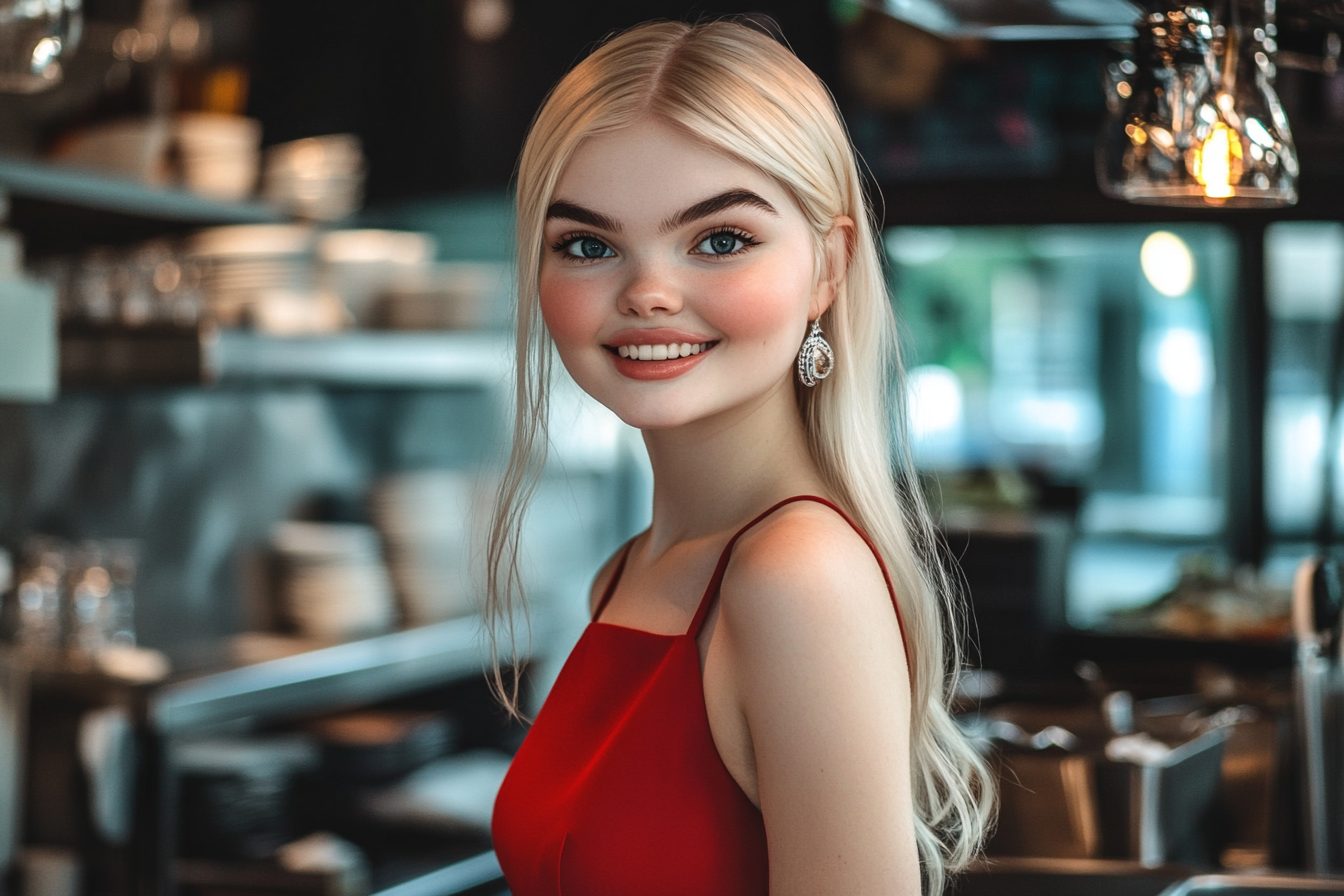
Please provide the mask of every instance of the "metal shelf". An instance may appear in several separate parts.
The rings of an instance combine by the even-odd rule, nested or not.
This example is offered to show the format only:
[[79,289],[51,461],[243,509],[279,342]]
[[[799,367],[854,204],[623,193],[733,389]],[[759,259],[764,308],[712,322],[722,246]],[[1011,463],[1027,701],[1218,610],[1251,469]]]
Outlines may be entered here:
[[222,331],[206,345],[204,362],[208,379],[222,384],[264,381],[304,381],[343,386],[404,387],[487,387],[502,384],[511,370],[511,342],[504,334],[472,332],[352,332],[323,337],[277,338],[236,331]]
[[472,891],[487,884],[504,882],[503,874],[494,851],[489,851],[449,865],[378,892],[373,896],[451,896]]
[[123,388],[194,385],[252,385],[283,382],[354,388],[490,388],[505,384],[511,370],[511,341],[506,334],[491,332],[408,332],[354,331],[322,336],[278,338],[249,332],[155,326],[131,328],[64,327],[61,334],[61,383],[63,387]]
[[0,187],[13,197],[168,222],[202,225],[217,224],[271,223],[282,220],[282,216],[270,207],[254,202],[233,203],[209,199],[181,189],[157,187],[137,181],[40,161],[0,156]]
[[226,202],[206,198],[178,188],[154,186],[126,178],[41,161],[0,155],[0,193],[9,197],[8,226],[23,234],[28,255],[34,257],[81,252],[93,246],[127,246],[146,240],[218,225],[271,223],[286,220],[282,214],[259,202]]
[[388,698],[481,674],[488,660],[479,617],[471,616],[193,677],[159,687],[148,695],[147,715],[152,729],[167,736],[198,727],[244,719],[258,720],[327,711]]

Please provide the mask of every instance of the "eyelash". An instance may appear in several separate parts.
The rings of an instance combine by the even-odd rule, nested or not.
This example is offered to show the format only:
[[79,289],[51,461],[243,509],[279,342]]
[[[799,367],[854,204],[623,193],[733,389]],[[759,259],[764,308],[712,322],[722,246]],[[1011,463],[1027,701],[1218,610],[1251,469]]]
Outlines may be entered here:
[[732,236],[743,243],[742,247],[731,252],[723,254],[709,253],[696,253],[714,258],[728,258],[737,256],[759,244],[758,240],[745,231],[730,225],[722,225],[703,233],[703,235],[696,239],[694,245],[698,246],[712,237],[722,234],[727,234]]
[[606,245],[606,241],[589,232],[573,232],[563,236],[550,245],[551,250],[559,256],[565,262],[576,264],[586,264],[601,260],[602,258],[589,258],[573,255],[567,251],[570,246],[579,241],[586,239],[594,239]]
[[[729,234],[743,243],[742,247],[731,252],[723,254],[707,253],[695,253],[714,258],[727,258],[736,256],[759,244],[759,241],[746,231],[731,225],[723,225],[704,232],[694,240],[693,246],[698,246],[710,238],[720,234]],[[588,263],[601,260],[601,258],[587,258],[570,254],[566,250],[576,242],[586,239],[593,239],[606,244],[605,240],[589,232],[573,232],[564,235],[551,244],[551,249],[573,263]]]

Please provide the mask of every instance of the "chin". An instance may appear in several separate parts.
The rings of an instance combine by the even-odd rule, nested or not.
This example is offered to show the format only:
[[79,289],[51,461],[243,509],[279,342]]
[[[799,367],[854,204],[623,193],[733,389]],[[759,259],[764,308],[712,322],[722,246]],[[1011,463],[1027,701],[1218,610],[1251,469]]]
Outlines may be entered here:
[[673,429],[696,421],[710,415],[703,409],[691,409],[655,402],[646,401],[635,403],[618,402],[611,404],[604,402],[625,424],[642,431]]

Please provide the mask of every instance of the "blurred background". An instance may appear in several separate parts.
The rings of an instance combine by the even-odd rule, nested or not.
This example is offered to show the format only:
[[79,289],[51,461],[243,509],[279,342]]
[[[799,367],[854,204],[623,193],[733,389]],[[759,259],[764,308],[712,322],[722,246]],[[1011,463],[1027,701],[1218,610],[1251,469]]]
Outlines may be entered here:
[[[1340,423],[1344,282],[1344,7],[1332,1],[782,0],[754,5],[596,0],[578,7],[535,0],[285,0],[0,0],[0,690],[0,870],[8,886],[33,894],[156,892],[500,893],[487,832],[493,792],[526,728],[495,708],[480,674],[488,654],[477,623],[484,521],[509,442],[513,252],[510,180],[529,121],[550,87],[606,35],[644,20],[741,16],[786,42],[832,89],[869,175],[906,369],[903,426],[973,615],[959,718],[1005,775],[996,871],[968,876],[962,892],[1090,892],[1159,893],[1190,869],[1338,871],[1344,863],[1344,787],[1335,522],[1344,499]],[[523,537],[530,620],[503,658],[524,672],[525,705],[534,711],[585,622],[592,572],[649,518],[650,473],[638,435],[562,380],[555,389],[551,456]]]

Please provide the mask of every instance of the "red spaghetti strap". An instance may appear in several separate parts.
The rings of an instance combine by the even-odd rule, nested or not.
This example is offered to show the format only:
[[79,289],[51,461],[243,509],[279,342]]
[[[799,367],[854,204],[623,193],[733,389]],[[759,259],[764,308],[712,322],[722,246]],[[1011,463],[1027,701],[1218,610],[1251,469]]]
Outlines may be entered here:
[[613,594],[622,575],[634,542],[633,537],[622,547],[618,562],[599,602],[592,617],[593,621],[597,621]]
[[725,546],[687,633],[693,637],[698,637],[713,600],[718,594],[733,548],[740,537],[756,525],[779,509],[789,504],[802,501],[810,501],[827,506],[845,520],[863,540],[873,554],[880,568],[895,610],[904,643],[905,630],[890,574],[880,553],[870,538],[843,510],[827,499],[810,495],[798,495],[778,502],[752,520],[736,532]]

